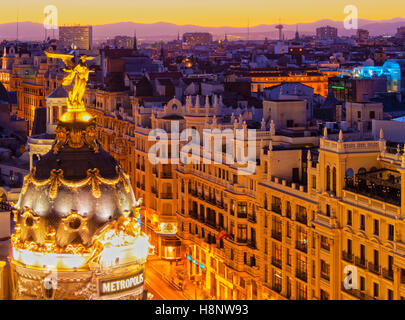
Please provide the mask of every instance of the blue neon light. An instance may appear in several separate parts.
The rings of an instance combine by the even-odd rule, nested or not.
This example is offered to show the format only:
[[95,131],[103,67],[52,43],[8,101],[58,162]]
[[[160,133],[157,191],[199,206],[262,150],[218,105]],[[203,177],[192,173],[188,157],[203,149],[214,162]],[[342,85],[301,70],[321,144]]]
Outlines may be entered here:
[[387,80],[387,92],[400,92],[401,88],[401,66],[399,65],[404,65],[404,63],[394,59],[390,59],[385,62],[383,66],[368,66],[356,67],[351,70],[341,70],[339,75],[342,79],[345,76],[361,79],[369,79],[377,77],[381,77],[385,76]]

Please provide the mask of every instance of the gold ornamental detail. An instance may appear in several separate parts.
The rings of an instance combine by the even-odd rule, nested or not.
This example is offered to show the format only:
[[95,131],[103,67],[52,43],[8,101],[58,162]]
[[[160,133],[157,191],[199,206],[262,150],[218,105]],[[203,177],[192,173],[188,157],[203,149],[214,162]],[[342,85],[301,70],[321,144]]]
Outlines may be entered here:
[[63,126],[59,125],[55,130],[56,137],[53,146],[53,153],[57,154],[67,145],[72,148],[77,149],[82,148],[85,144],[95,153],[99,153],[99,147],[96,141],[96,131],[95,126],[91,125],[85,129],[75,128],[67,128]]
[[117,166],[116,169],[118,176],[114,179],[103,178],[97,168],[87,170],[87,177],[82,180],[76,181],[65,179],[63,176],[63,170],[59,169],[51,169],[50,178],[43,180],[38,180],[34,178],[36,169],[35,166],[30,173],[25,177],[21,193],[25,194],[30,183],[31,183],[37,188],[50,185],[49,194],[50,199],[54,200],[57,196],[59,188],[62,184],[65,187],[75,190],[83,187],[87,185],[91,186],[93,196],[98,199],[101,195],[100,185],[102,184],[110,186],[116,186],[120,181],[123,185],[126,192],[130,193],[130,186],[128,182],[128,175]]

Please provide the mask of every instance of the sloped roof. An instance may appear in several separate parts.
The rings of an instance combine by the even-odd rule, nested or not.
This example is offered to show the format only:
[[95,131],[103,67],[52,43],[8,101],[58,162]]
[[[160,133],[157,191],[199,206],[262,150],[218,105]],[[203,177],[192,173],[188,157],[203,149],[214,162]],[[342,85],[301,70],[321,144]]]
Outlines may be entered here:
[[0,81],[0,101],[4,101],[8,103],[11,103],[10,98],[7,91],[2,83]]
[[35,109],[35,113],[33,126],[31,134],[31,136],[33,136],[46,133],[46,107],[40,107]]
[[68,96],[68,91],[64,88],[60,86],[54,90],[51,94],[46,97],[46,98],[50,99],[63,98],[67,98]]

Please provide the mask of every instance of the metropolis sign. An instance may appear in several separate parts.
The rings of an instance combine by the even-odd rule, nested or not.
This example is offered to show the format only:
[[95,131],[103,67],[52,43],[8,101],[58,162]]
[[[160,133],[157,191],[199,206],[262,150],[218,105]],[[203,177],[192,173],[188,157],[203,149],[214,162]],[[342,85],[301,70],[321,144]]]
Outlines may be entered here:
[[125,291],[130,291],[142,286],[144,283],[144,275],[143,271],[125,277],[113,279],[101,279],[99,282],[99,292],[100,296],[112,295],[127,292]]

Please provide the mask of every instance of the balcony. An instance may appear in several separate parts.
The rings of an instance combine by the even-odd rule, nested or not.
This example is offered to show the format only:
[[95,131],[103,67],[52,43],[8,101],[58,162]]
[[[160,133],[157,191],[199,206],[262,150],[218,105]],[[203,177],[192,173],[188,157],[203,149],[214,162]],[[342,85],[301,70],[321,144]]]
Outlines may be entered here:
[[306,241],[305,243],[302,241],[296,241],[296,248],[301,251],[305,253],[307,253],[307,245]]
[[390,269],[383,268],[382,270],[382,274],[384,278],[389,280],[393,281],[393,271],[394,270]]
[[197,211],[189,211],[189,215],[194,219],[198,219],[198,215]]
[[247,212],[239,212],[241,211],[237,212],[237,217],[240,218],[247,218]]
[[354,297],[361,300],[376,300],[375,298],[368,295],[362,291],[361,291],[357,289],[346,289],[342,283],[342,291],[349,294]]
[[282,233],[281,231],[273,230],[272,229],[271,234],[272,238],[278,240],[278,241],[282,241]]
[[249,214],[248,217],[248,221],[252,223],[257,223],[256,214]]
[[323,273],[321,273],[320,276],[322,279],[329,281],[330,279],[330,278],[329,274]]
[[173,174],[170,172],[161,172],[160,178],[163,179],[173,179]]
[[271,210],[276,213],[281,215],[282,213],[282,209],[280,204],[277,204],[273,203],[271,207]]
[[253,249],[257,249],[256,240],[249,240],[247,245],[248,245],[249,248]]
[[296,269],[296,277],[301,280],[307,282],[307,272],[305,271],[301,271],[303,270]]
[[161,193],[160,196],[161,199],[173,199],[174,197],[173,193]]
[[305,215],[297,215],[296,217],[296,221],[301,223],[305,225],[307,225],[307,216]]
[[282,289],[282,287],[281,283],[276,283],[278,284],[273,284],[272,289],[274,291],[278,293],[281,293]]
[[215,221],[206,220],[205,224],[210,227],[216,230],[219,230],[219,227],[217,226]]
[[368,270],[373,273],[377,275],[380,275],[381,273],[381,268],[380,266],[370,262],[368,264]]
[[330,244],[325,242],[321,242],[320,245],[321,248],[329,252],[330,250]]
[[345,251],[342,251],[342,259],[347,262],[352,263],[353,261],[353,256],[354,258],[353,254]]
[[272,265],[280,269],[282,268],[282,261],[278,259],[277,259],[274,257],[272,257],[271,260]]
[[367,197],[381,201],[398,206],[400,206],[401,200],[401,192],[400,188],[401,182],[401,178],[399,172],[387,169],[378,170],[356,174],[355,179],[351,178],[346,178],[345,189],[354,193],[366,196]]
[[245,244],[249,241],[247,239],[239,238],[237,238],[237,242],[243,244]]
[[355,257],[355,265],[361,268],[366,269],[367,263],[368,262],[364,259],[357,257]]
[[209,196],[209,197],[206,198],[206,201],[211,204],[215,206],[217,205],[217,202],[215,198]]

